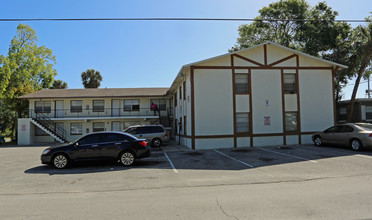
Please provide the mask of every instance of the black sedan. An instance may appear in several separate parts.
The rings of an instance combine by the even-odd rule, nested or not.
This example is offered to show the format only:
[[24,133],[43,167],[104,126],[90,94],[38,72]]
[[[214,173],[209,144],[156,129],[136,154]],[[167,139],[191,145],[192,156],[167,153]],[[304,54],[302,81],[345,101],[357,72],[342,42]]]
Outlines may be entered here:
[[50,147],[44,150],[41,156],[41,162],[44,164],[49,164],[59,169],[67,167],[71,162],[76,161],[98,160],[109,159],[116,161],[120,161],[122,165],[127,166],[131,165],[138,159],[150,156],[151,152],[146,140],[137,138],[131,135],[120,132],[98,132],[96,133],[89,134],[77,140],[77,141],[62,145]]

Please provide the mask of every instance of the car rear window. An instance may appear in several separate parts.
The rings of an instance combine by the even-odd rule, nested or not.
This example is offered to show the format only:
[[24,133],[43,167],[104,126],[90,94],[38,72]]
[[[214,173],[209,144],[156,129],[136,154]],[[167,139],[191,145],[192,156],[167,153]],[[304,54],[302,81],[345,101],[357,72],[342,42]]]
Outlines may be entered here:
[[372,124],[364,123],[357,123],[356,125],[364,129],[372,130]]

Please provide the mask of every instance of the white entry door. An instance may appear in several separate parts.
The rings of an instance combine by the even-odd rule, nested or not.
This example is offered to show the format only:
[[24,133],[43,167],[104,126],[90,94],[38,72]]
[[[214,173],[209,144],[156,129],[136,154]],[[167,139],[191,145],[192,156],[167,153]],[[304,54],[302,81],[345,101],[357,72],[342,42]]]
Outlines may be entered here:
[[112,122],[112,131],[121,131],[121,122]]
[[56,108],[55,110],[56,118],[63,118],[64,116],[64,101],[62,100],[57,100],[56,103]]
[[112,116],[120,116],[120,100],[116,99],[118,100],[112,100]]

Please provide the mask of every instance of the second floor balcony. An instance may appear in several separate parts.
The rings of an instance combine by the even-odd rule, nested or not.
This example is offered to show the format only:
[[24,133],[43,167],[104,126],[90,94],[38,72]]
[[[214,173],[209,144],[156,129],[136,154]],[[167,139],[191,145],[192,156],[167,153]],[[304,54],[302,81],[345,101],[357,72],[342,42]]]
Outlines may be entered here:
[[157,117],[161,116],[162,117],[168,117],[173,116],[173,112],[172,108],[162,109],[158,111],[154,111],[149,108],[142,108],[130,110],[126,110],[122,108],[112,108],[90,109],[78,109],[74,108],[70,109],[46,109],[44,108],[41,112],[40,109],[29,109],[29,117],[32,118],[36,117],[36,113],[39,112],[46,116],[50,118],[71,118],[75,119],[80,118],[104,118],[102,117],[109,118],[136,118]]

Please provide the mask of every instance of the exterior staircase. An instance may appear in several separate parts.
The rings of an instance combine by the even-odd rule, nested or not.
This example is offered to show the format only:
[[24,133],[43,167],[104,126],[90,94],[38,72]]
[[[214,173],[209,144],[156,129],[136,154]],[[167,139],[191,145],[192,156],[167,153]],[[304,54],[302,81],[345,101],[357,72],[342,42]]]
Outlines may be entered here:
[[56,140],[61,143],[65,143],[68,142],[65,135],[65,131],[64,129],[49,118],[43,114],[38,112],[34,112],[36,117],[31,118],[31,122],[38,127],[51,136]]

